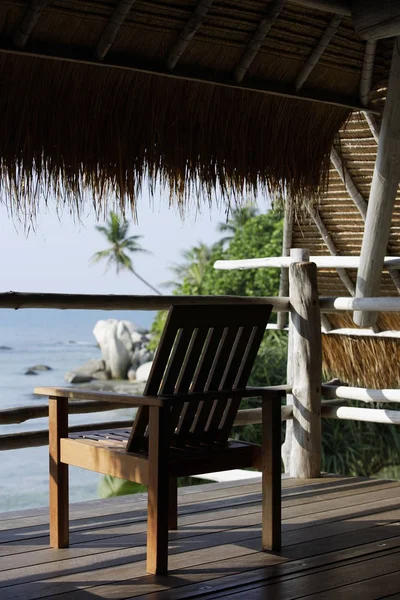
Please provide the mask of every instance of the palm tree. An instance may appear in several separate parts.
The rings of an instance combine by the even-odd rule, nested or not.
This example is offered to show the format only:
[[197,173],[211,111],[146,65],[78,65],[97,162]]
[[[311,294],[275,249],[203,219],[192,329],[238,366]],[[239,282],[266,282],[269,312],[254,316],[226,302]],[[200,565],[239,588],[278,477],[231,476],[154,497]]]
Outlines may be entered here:
[[163,285],[167,287],[179,287],[185,279],[190,284],[194,286],[200,290],[203,282],[206,271],[210,267],[210,263],[212,248],[201,242],[197,246],[193,247],[189,250],[182,251],[181,255],[184,260],[184,262],[180,264],[173,264],[169,269],[177,279],[166,282]]
[[106,272],[111,266],[115,266],[117,274],[122,270],[129,270],[141,281],[154,292],[161,295],[159,291],[137,273],[133,266],[132,260],[128,253],[148,253],[148,251],[141,247],[138,241],[142,236],[137,235],[127,236],[129,228],[129,224],[126,220],[121,220],[116,213],[110,212],[108,220],[104,226],[96,226],[96,230],[103,234],[111,245],[109,248],[98,252],[93,255],[91,262],[95,263],[106,260]]
[[232,240],[237,231],[241,229],[249,219],[250,219],[258,215],[258,208],[253,204],[250,203],[245,206],[239,208],[233,209],[227,217],[227,221],[218,225],[218,231],[222,233],[229,233],[229,235],[221,239],[219,243],[224,245]]

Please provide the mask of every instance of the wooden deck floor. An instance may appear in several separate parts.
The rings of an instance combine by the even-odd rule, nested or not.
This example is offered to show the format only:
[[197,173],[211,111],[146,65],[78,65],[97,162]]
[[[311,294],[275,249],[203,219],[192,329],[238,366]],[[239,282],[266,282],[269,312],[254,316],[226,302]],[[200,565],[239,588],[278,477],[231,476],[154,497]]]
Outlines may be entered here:
[[326,599],[359,598],[364,600],[387,597],[400,598],[400,482],[325,477],[319,480],[301,481],[287,479],[283,481],[283,550],[278,554],[260,553],[260,482],[204,485],[180,490],[180,529],[170,535],[170,577],[157,577],[145,575],[146,509],[145,494],[73,505],[71,517],[71,548],[57,551],[48,547],[47,511],[36,510],[0,514],[0,600],[29,600],[52,597],[57,600],[122,599],[170,600],[227,598],[238,600],[311,598],[315,600]]

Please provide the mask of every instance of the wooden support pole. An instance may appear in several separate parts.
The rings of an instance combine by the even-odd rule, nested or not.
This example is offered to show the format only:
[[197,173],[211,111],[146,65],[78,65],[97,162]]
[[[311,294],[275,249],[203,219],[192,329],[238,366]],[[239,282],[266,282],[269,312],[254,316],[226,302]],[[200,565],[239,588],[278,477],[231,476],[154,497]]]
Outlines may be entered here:
[[262,408],[262,549],[268,551],[279,551],[281,547],[281,417],[280,396],[271,397],[270,393],[263,399]]
[[290,359],[292,363],[291,367],[293,406],[293,432],[289,474],[297,478],[311,478],[320,476],[321,450],[321,398],[322,350],[320,320],[320,314],[317,284],[317,271],[316,264],[305,262],[291,264],[289,271],[290,282],[291,322],[292,326],[290,332],[292,336]]
[[380,126],[375,115],[371,113],[366,112],[365,111],[364,116],[368,124],[372,134],[377,144],[379,143],[380,131]]
[[199,1],[193,14],[180,34],[178,39],[171,50],[167,59],[167,67],[169,70],[173,70],[192,39],[200,27],[214,0],[199,0]]
[[[384,257],[389,238],[392,215],[400,178],[400,47],[400,36],[395,41],[389,78],[386,101],[383,115],[381,133],[368,206],[368,210],[361,251],[356,290],[356,298],[379,296]],[[357,313],[353,316],[355,324],[364,327],[371,327],[376,323],[377,313]]]
[[268,4],[267,13],[264,19],[259,24],[246,50],[242,56],[235,70],[234,77],[236,82],[240,83],[243,79],[258,53],[265,38],[275,21],[278,17],[284,5],[286,0],[272,0],[272,2]]
[[[376,41],[367,41],[365,46],[363,66],[361,74],[360,85],[360,101],[366,108],[369,104],[374,64],[376,49]],[[364,116],[369,126],[371,132],[377,144],[379,141],[380,127],[375,116],[372,113],[364,112]]]
[[99,60],[102,60],[106,55],[110,49],[120,28],[127,16],[133,5],[136,0],[119,0],[115,8],[111,17],[103,31],[96,47],[96,55]]
[[50,545],[55,548],[64,548],[69,546],[69,508],[68,485],[68,465],[60,462],[60,438],[68,437],[68,398],[57,398],[49,397],[49,471],[50,475],[49,490],[50,528]]
[[37,23],[42,12],[49,2],[49,0],[32,0],[14,35],[14,45],[19,48],[23,48],[26,44],[32,31]]
[[168,569],[168,534],[170,489],[169,484],[168,461],[168,454],[170,430],[169,408],[161,408],[151,406],[149,414],[149,465],[148,488],[148,519],[147,542],[147,571],[152,574],[166,574]]
[[[288,257],[290,254],[290,249],[292,245],[293,224],[294,216],[294,211],[290,199],[287,199],[285,203],[284,222],[282,249],[282,256]],[[288,296],[289,292],[289,276],[288,267],[281,267],[279,293],[279,297]],[[283,330],[287,323],[287,313],[278,313],[277,320],[278,328]]]
[[[293,425],[291,421],[286,424],[285,440],[282,446],[282,457],[285,473],[289,473],[292,448]],[[292,319],[289,318],[288,352],[287,359],[287,385],[292,386],[293,382],[293,367],[294,363],[293,348],[293,326]],[[305,249],[290,249],[290,259],[300,262],[309,260],[309,252]],[[286,396],[286,406],[292,408],[293,404],[293,395],[289,392]]]
[[361,74],[360,85],[360,100],[364,106],[368,106],[370,97],[374,64],[376,49],[376,41],[367,41],[365,45],[363,65]]
[[333,15],[325,31],[314,49],[308,58],[306,63],[297,77],[295,85],[296,90],[300,90],[319,61],[339,27],[342,20],[342,15]]

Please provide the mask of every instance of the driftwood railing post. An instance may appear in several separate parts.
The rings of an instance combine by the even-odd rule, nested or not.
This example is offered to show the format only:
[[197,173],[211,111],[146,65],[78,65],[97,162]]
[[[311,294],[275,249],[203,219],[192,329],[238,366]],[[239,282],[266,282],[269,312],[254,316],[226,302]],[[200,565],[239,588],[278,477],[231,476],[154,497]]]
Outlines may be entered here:
[[[287,441],[284,455],[286,463],[285,468],[293,478],[311,478],[320,476],[321,450],[321,394],[322,358],[321,325],[317,283],[317,269],[315,264],[308,262],[308,252],[303,250],[291,251],[291,257],[298,261],[290,265],[289,271],[290,323],[288,357],[288,381],[292,386],[292,396],[288,399],[293,405],[293,419],[287,430]],[[290,460],[288,455],[290,449]]]
[[[293,421],[289,419],[286,423],[286,427],[285,440],[282,446],[282,457],[285,473],[290,473],[290,464],[292,449]],[[293,371],[292,367],[293,363],[293,346],[292,348],[293,334],[292,330],[293,328],[292,320],[289,312],[289,329],[288,340],[287,363],[287,377],[286,381],[289,386],[293,386]],[[305,261],[309,261],[309,252],[305,249],[289,249],[290,258],[298,262]],[[291,393],[286,395],[286,402],[287,406],[293,406],[293,397]],[[289,284],[289,272],[288,274],[288,288],[286,292],[290,291]]]

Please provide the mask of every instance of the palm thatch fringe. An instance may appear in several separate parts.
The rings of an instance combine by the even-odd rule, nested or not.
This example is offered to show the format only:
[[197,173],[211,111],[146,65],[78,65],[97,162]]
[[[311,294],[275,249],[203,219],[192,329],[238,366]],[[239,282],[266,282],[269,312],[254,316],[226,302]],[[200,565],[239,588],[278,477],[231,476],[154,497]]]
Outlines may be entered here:
[[[388,388],[398,388],[400,383],[400,340],[382,338],[322,335],[323,359],[323,368],[329,375],[337,377],[351,385],[356,386],[381,389]],[[380,314],[378,324],[381,330],[400,330],[400,315],[393,314]],[[354,326],[350,314],[344,313],[340,315],[329,315],[335,327],[343,327]]]
[[184,209],[190,198],[211,200],[217,197],[229,200],[260,191],[286,193],[296,202],[301,198],[313,198],[326,187],[329,165],[329,154],[335,134],[348,116],[347,109],[261,95],[245,91],[165,78],[96,66],[70,64],[43,59],[33,61],[29,56],[0,56],[1,95],[0,100],[0,200],[30,216],[34,215],[41,201],[47,202],[54,197],[77,212],[85,199],[90,199],[98,212],[104,211],[110,198],[123,212],[129,205],[134,211],[137,197],[146,181],[168,188],[170,196]]

